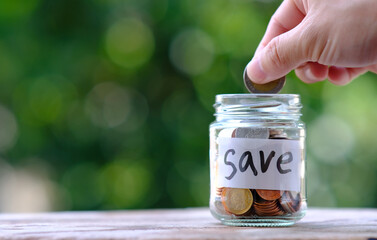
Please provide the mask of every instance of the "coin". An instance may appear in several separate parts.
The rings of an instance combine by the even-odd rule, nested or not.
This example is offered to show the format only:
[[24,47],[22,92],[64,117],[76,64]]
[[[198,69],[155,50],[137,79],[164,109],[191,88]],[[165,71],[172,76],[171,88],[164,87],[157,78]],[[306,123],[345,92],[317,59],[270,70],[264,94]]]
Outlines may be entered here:
[[217,213],[222,215],[226,215],[229,214],[229,213],[225,211],[224,207],[221,200],[221,197],[216,197],[214,201],[214,205]]
[[257,192],[259,196],[265,200],[275,200],[280,198],[281,196],[281,191],[279,190],[268,190],[256,189],[256,193]]
[[266,201],[268,200],[259,200],[255,202],[254,207],[255,214],[259,216],[280,216],[284,214],[284,211],[279,207],[278,200]]
[[282,130],[278,129],[270,129],[269,132],[269,138],[272,139],[286,139],[288,138],[286,133]]
[[238,129],[234,129],[231,136],[233,138],[237,137],[236,136],[236,130]]
[[294,213],[298,211],[300,209],[301,205],[301,198],[300,193],[289,191],[285,191],[279,200],[281,207],[288,213]]
[[220,139],[223,138],[230,138],[235,136],[233,136],[234,134],[235,128],[224,128],[226,129],[222,129],[218,134],[218,137],[216,139],[216,143],[219,144],[220,144]]
[[241,215],[247,212],[251,207],[253,203],[253,197],[251,192],[249,189],[231,188],[224,188],[221,194],[222,202],[224,207],[226,211],[232,214],[239,215]]
[[245,138],[262,139],[268,139],[270,134],[268,128],[247,128],[241,127],[235,129],[234,136],[236,138]]
[[228,138],[232,137],[232,135],[235,130],[234,128],[226,128],[224,129],[223,129],[219,132],[218,137],[219,138],[221,137]]
[[285,81],[285,76],[282,77],[282,78],[269,82],[265,84],[257,84],[251,81],[247,74],[247,68],[245,68],[243,76],[245,86],[249,92],[254,93],[278,93],[284,87]]
[[224,189],[224,187],[216,187],[216,195],[219,195],[219,197]]

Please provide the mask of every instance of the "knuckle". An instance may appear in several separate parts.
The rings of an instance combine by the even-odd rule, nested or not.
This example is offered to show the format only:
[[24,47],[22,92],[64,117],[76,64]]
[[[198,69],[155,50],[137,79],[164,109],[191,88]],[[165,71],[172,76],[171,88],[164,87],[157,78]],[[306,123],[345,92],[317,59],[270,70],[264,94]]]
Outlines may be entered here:
[[321,60],[326,54],[328,43],[329,45],[328,38],[328,34],[325,30],[329,27],[323,27],[317,22],[307,21],[304,28],[300,31],[299,36],[299,41],[301,49],[300,49],[304,56],[309,61],[317,62]]
[[268,46],[267,52],[269,53],[268,56],[273,67],[278,67],[287,63],[287,58],[282,53],[281,42],[280,37],[277,37],[273,40],[272,40]]

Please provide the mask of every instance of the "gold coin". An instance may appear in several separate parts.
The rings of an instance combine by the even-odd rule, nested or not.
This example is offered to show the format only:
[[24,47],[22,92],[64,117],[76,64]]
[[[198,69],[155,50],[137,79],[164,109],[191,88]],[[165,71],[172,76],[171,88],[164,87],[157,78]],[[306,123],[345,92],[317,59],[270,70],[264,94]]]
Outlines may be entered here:
[[251,207],[253,203],[253,196],[250,190],[249,189],[229,188],[224,188],[221,194],[222,198],[222,202],[224,207],[226,211],[232,214],[239,215],[241,215],[247,212]]
[[284,87],[285,83],[285,76],[282,77],[282,78],[269,82],[265,84],[257,84],[251,81],[252,80],[248,77],[246,67],[243,75],[245,87],[247,88],[249,92],[254,93],[278,93]]
[[266,200],[275,200],[280,198],[281,196],[281,191],[279,190],[267,190],[257,189],[256,191],[260,197]]

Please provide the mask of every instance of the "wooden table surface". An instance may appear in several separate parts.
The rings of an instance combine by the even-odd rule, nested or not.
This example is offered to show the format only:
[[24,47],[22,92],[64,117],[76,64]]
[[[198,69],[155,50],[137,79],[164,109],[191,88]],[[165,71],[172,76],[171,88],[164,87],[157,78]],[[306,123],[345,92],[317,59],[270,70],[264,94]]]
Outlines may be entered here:
[[211,216],[207,208],[193,208],[189,209],[155,210],[94,212],[71,212],[28,214],[0,214],[0,239],[132,239],[377,239],[377,209],[310,209],[304,219],[290,227],[261,228],[247,227],[234,227],[224,226]]

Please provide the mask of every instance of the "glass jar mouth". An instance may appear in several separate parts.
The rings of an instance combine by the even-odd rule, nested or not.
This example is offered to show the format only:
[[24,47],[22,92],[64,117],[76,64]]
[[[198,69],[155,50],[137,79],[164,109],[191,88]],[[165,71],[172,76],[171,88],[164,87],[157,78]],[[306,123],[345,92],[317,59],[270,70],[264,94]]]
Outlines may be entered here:
[[298,94],[268,94],[260,93],[256,94],[252,93],[240,93],[236,94],[220,94],[216,95],[216,103],[219,102],[229,99],[243,99],[241,98],[248,99],[253,99],[260,98],[269,99],[267,98],[274,99],[284,99],[291,100],[298,99],[299,101],[300,95]]
[[222,117],[246,117],[250,118],[259,117],[264,116],[262,117],[276,116],[284,118],[299,118],[301,115],[300,111],[302,107],[300,100],[300,95],[296,94],[220,94],[216,96],[216,103],[213,105],[216,110],[215,116]]

